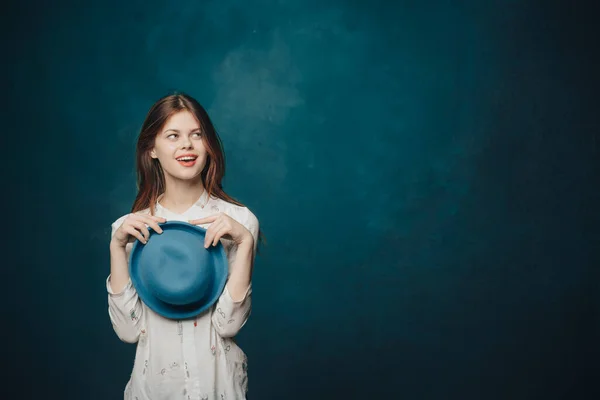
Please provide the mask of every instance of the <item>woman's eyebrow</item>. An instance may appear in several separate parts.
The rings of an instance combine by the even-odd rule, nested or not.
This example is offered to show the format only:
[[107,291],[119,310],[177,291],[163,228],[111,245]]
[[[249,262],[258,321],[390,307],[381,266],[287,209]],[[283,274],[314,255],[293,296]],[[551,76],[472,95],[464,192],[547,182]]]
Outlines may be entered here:
[[[173,129],[168,129],[164,131],[165,133],[171,131],[178,133],[180,133],[180,130],[172,128]],[[200,131],[200,128],[197,128],[190,130],[190,134],[192,132]]]

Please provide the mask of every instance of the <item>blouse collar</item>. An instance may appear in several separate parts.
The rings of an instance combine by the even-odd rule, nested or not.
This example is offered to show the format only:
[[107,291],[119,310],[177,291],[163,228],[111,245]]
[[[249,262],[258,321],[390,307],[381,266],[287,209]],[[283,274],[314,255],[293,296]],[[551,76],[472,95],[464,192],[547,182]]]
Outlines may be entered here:
[[[208,193],[207,192],[205,188],[199,198],[192,206],[197,206],[203,209],[208,203],[209,199]],[[164,194],[165,193],[163,193],[158,196],[156,203],[156,207],[164,209],[167,209],[159,203],[162,198],[163,198]]]

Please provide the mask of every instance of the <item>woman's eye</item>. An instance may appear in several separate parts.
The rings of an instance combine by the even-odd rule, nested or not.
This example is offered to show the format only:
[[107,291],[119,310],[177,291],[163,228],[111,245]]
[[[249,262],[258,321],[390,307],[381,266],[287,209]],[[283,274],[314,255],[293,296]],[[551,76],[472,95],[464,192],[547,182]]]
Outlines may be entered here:
[[194,135],[196,135],[198,137],[202,137],[202,133],[198,132],[194,133]]
[[175,137],[178,135],[176,134],[171,134],[166,137],[168,138]]

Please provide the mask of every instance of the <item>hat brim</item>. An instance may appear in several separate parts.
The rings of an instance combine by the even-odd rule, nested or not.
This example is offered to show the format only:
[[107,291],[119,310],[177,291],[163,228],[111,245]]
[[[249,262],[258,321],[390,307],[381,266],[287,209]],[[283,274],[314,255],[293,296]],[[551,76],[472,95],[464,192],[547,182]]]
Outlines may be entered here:
[[[158,223],[164,233],[158,235],[152,228],[148,227],[150,234],[148,244],[145,245],[138,240],[134,242],[129,259],[129,272],[132,283],[142,301],[152,310],[163,317],[171,319],[185,319],[192,318],[201,314],[214,305],[224,290],[228,275],[228,260],[225,250],[220,241],[214,246],[204,249],[204,239],[207,232],[204,228],[181,221],[169,221],[164,223]],[[214,272],[215,280],[210,292],[202,303],[182,306],[165,303],[154,296],[139,277],[139,260],[141,252],[149,245],[157,245],[157,241],[168,240],[170,231],[177,231],[192,235],[194,241],[198,242],[198,251],[208,251],[212,253],[215,268]]]

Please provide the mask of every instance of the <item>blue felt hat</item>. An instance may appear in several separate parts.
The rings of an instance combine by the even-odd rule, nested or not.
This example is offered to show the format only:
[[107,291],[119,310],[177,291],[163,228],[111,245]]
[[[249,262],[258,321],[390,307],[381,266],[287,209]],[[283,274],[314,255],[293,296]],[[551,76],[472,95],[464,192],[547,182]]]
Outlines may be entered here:
[[170,319],[186,319],[199,315],[215,303],[224,289],[228,274],[228,261],[224,248],[220,242],[215,247],[203,248],[206,229],[181,221],[169,221],[159,224],[164,233],[158,234],[149,226],[150,237],[146,245],[136,240],[133,245],[129,259],[129,271],[132,282],[139,296],[148,307],[160,315]]

